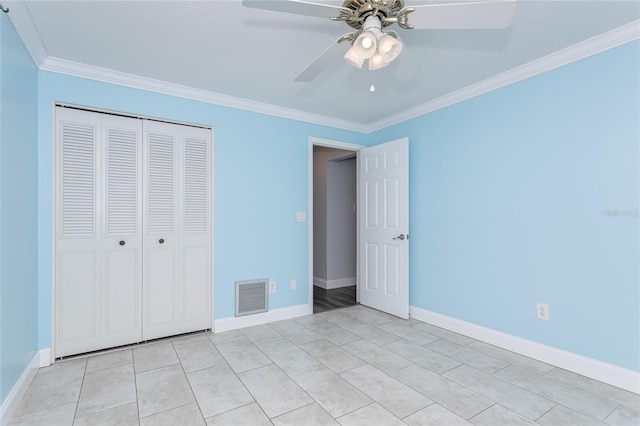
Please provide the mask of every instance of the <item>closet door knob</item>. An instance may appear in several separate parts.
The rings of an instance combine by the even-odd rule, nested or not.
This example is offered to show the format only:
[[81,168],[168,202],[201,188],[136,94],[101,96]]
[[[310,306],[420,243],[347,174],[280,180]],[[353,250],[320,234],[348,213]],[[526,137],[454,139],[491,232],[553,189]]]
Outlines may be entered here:
[[160,240],[159,238],[159,243],[162,244],[166,241],[165,240],[161,238]]
[[125,245],[125,241],[124,240],[120,240],[122,241],[119,241],[119,245],[124,246]]

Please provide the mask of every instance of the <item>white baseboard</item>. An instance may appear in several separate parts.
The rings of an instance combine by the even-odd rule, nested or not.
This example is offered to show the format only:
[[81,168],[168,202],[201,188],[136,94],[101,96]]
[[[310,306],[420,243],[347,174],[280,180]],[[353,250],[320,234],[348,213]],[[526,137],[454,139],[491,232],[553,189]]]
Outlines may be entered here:
[[45,348],[38,351],[38,354],[40,354],[40,363],[39,368],[50,366],[52,363],[51,352],[51,348]]
[[627,369],[550,346],[495,330],[454,318],[412,306],[410,306],[410,317],[444,328],[499,347],[549,364],[635,393],[640,395],[640,372]]
[[327,281],[324,279],[317,277],[313,277],[313,285],[324,289],[327,289]]
[[9,421],[34,378],[39,368],[50,365],[50,348],[38,350],[34,355],[5,400],[3,401],[0,412],[0,424],[3,426],[7,425]]
[[262,313],[238,317],[231,317],[219,319],[214,321],[214,325],[213,332],[216,333],[254,326],[279,321],[280,321],[313,314],[313,305],[305,304],[285,308],[277,309]]
[[356,285],[356,277],[343,278],[339,279],[327,280],[321,278],[315,277],[313,279],[313,285],[329,290],[332,289],[347,287]]

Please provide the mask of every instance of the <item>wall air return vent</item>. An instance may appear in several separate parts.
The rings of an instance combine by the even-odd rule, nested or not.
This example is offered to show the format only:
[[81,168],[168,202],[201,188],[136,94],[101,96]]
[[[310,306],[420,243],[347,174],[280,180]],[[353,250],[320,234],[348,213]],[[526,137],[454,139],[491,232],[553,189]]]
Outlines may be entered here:
[[236,281],[236,306],[235,317],[265,312],[268,310],[268,279],[256,279],[258,280],[240,281]]

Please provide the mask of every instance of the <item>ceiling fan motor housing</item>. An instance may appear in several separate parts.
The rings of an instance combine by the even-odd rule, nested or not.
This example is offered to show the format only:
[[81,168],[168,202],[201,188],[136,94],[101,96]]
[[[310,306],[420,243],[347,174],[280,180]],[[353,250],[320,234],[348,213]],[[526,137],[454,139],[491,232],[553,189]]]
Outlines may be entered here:
[[404,0],[344,0],[343,7],[353,11],[352,15],[346,19],[348,25],[358,30],[362,30],[366,19],[370,16],[375,16],[379,18],[382,28],[389,26],[395,22],[394,18],[404,6]]

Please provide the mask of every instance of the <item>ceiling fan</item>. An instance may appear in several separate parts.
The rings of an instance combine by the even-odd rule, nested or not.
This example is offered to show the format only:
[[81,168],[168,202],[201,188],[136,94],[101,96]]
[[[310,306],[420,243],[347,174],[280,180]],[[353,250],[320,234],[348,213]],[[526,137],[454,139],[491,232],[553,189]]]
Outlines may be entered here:
[[[375,70],[385,67],[398,57],[403,49],[403,44],[398,34],[394,31],[385,29],[391,25],[396,24],[404,30],[419,29],[504,29],[510,25],[516,10],[516,0],[492,0],[451,3],[435,3],[405,7],[404,0],[344,0],[342,7],[298,0],[243,0],[243,5],[247,7],[324,18],[334,21],[343,21],[356,31],[342,36],[296,77],[295,82],[310,82],[328,66],[341,56],[356,68],[361,68],[367,59],[369,70]],[[405,67],[405,74],[418,72],[415,67]],[[347,40],[352,46],[344,53]]]

